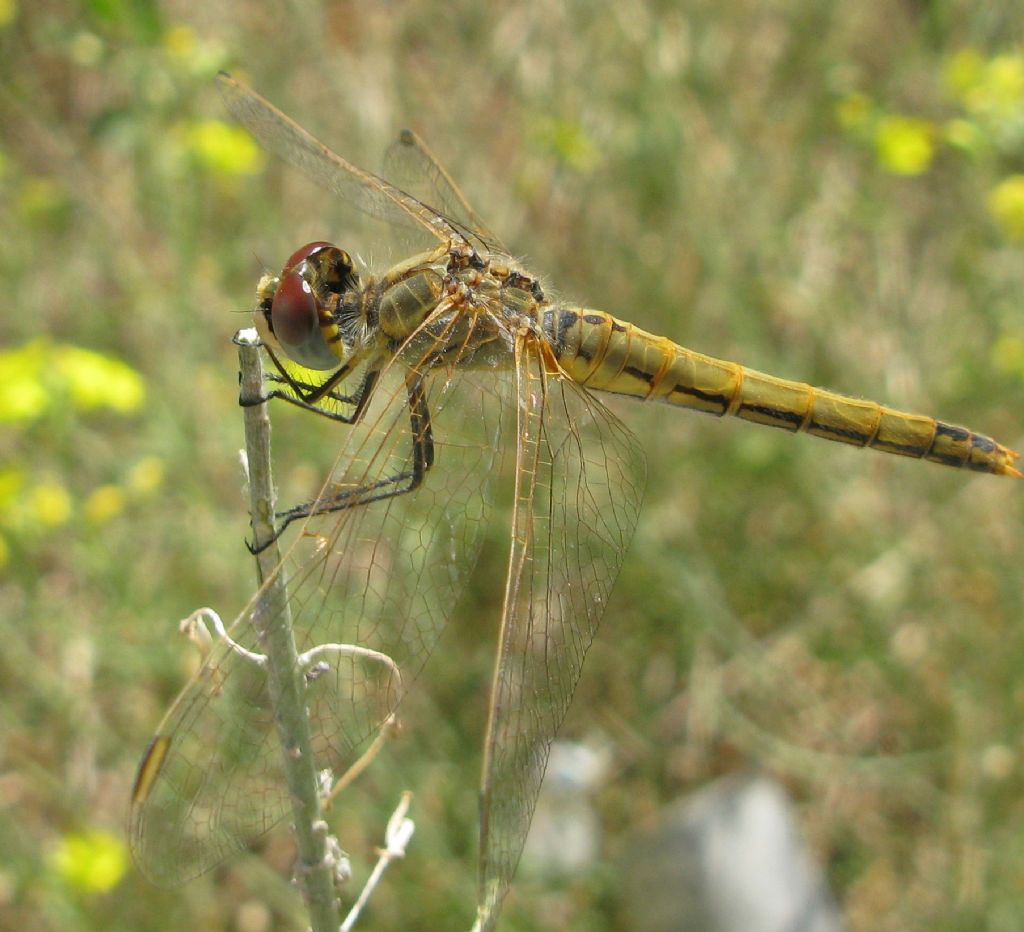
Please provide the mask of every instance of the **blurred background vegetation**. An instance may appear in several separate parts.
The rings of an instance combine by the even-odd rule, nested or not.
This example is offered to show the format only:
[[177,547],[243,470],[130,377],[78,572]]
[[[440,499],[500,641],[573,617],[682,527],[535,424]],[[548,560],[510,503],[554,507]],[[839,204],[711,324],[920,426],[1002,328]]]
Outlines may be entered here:
[[[180,891],[155,891],[131,868],[122,830],[133,770],[150,734],[195,663],[175,624],[200,604],[233,616],[254,585],[237,454],[241,441],[232,332],[244,324],[257,276],[312,238],[346,242],[350,216],[228,122],[212,80],[228,67],[354,161],[373,167],[398,126],[420,129],[495,229],[563,294],[720,357],[969,425],[1020,449],[1024,441],[1024,13],[1020,3],[955,0],[600,2],[217,3],[0,1],[0,259],[6,311],[0,354],[0,927],[107,930],[303,928],[285,833]],[[724,773],[759,768],[784,781],[851,929],[1017,929],[1024,926],[1024,518],[1020,485],[673,411],[617,404],[651,459],[647,506],[564,731],[607,748],[611,771],[592,797],[603,831],[600,861],[564,878],[523,863],[503,928],[629,929],[617,867],[632,831],[653,821],[664,804]],[[361,928],[466,928],[473,914],[478,750],[499,605],[502,528],[496,521],[475,584],[410,703],[404,736],[350,794],[335,821],[362,877],[400,788],[412,788],[418,829],[407,861],[392,869]],[[280,474],[317,470],[329,461],[336,435],[287,410],[274,423]]]

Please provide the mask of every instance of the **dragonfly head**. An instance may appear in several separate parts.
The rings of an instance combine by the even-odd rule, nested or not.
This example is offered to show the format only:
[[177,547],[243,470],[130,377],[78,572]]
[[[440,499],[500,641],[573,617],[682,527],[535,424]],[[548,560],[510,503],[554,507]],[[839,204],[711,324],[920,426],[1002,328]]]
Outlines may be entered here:
[[337,306],[339,297],[357,288],[359,283],[351,257],[343,250],[327,242],[317,241],[303,246],[288,259],[280,277],[264,278],[258,289],[257,317],[292,361],[309,369],[328,370],[337,368],[342,361],[346,349],[333,308]]

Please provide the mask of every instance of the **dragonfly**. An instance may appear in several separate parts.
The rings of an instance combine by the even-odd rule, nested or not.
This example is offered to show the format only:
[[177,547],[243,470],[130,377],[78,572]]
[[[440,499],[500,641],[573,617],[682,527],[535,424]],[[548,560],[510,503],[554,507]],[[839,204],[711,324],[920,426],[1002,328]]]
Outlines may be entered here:
[[[1020,478],[1017,453],[985,435],[949,423],[776,377],[688,349],[615,316],[560,300],[486,228],[438,160],[416,134],[404,130],[387,157],[382,177],[346,161],[245,85],[223,74],[219,85],[230,112],[267,148],[355,209],[390,225],[413,252],[373,275],[341,248],[323,240],[304,245],[257,287],[254,321],[275,371],[270,395],[338,422],[340,451],[317,497],[277,514],[277,532],[301,525],[282,558],[297,646],[301,651],[329,641],[361,645],[368,653],[341,656],[306,684],[317,767],[336,775],[345,771],[391,716],[433,649],[473,570],[502,480],[512,483],[511,519],[482,764],[477,929],[493,928],[518,865],[553,740],[563,719],[640,514],[645,472],[642,446],[597,393],[653,401],[967,470]],[[160,885],[177,885],[205,872],[279,822],[290,810],[264,677],[222,640],[171,706],[140,766],[128,819],[131,843],[140,870]],[[257,648],[252,621],[266,607],[258,591],[230,628],[232,638]]]

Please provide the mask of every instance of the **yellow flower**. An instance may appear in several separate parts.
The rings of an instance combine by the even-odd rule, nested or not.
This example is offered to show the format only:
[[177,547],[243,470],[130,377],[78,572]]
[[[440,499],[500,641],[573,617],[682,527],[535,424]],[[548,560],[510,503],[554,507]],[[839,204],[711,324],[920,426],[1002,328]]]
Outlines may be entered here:
[[145,398],[145,387],[141,376],[124,362],[93,351],[38,339],[16,349],[0,351],[0,422],[15,422],[32,420],[42,416],[53,402],[64,402],[66,394],[79,409],[89,410],[99,407],[107,407],[124,414],[132,413],[142,406]]
[[16,0],[0,0],[0,28],[4,28],[12,23],[16,17],[18,12],[18,6]]
[[219,174],[230,176],[255,174],[262,169],[264,162],[262,152],[248,133],[240,127],[217,120],[208,120],[195,123],[185,128],[183,135],[186,148],[203,166]]
[[981,81],[985,65],[985,60],[979,52],[973,49],[965,49],[956,53],[948,59],[944,67],[944,80],[947,87],[954,96],[963,100]]
[[187,58],[192,55],[196,47],[196,34],[190,26],[179,24],[169,28],[163,35],[163,45],[172,56]]
[[899,115],[891,115],[882,118],[877,125],[875,135],[876,152],[880,163],[884,169],[894,174],[911,176],[921,174],[929,168],[934,154],[934,126],[925,120]]
[[119,883],[127,868],[127,855],[124,843],[119,836],[103,831],[93,830],[87,832],[70,834],[64,837],[51,856],[50,861],[52,867],[60,878],[71,887],[86,893],[100,893],[108,891]]
[[81,409],[88,410],[100,407],[107,407],[124,414],[134,412],[142,406],[145,398],[145,390],[142,378],[135,370],[119,360],[82,348],[70,346],[58,346],[53,349],[53,369],[64,378],[73,403]]
[[86,518],[93,524],[100,525],[105,523],[117,516],[124,510],[125,503],[124,494],[118,486],[109,484],[95,488],[85,501],[84,510]]
[[1003,233],[1009,239],[1015,241],[1024,241],[1024,174],[1015,174],[1006,178],[990,191],[987,197],[987,207]]
[[1017,54],[1006,54],[992,57],[985,70],[984,95],[983,101],[985,108],[1000,116],[1008,116],[1024,107],[1024,56]]
[[46,361],[46,350],[42,341],[34,341],[26,346],[0,352],[0,422],[23,422],[33,420],[41,416],[50,405],[50,397],[42,382],[42,376]]
[[995,56],[986,60],[975,50],[965,50],[956,54],[947,62],[944,75],[946,84],[953,96],[960,101],[968,112],[1000,120],[1011,118],[1024,108],[1024,55],[1017,53],[1007,53]]
[[64,486],[54,481],[46,481],[38,484],[29,490],[27,496],[28,512],[37,523],[47,528],[57,527],[67,522],[72,514],[72,502],[70,494]]

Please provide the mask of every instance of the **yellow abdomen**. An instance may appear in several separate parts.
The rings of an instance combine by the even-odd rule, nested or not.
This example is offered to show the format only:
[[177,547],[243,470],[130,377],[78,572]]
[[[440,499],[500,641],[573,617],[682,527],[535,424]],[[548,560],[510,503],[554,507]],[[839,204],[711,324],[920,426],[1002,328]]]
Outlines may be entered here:
[[587,388],[690,408],[719,416],[732,415],[748,421],[793,432],[802,431],[824,439],[993,474],[1022,476],[1013,464],[1019,454],[984,435],[928,417],[898,411],[871,401],[851,398],[802,383],[781,379],[736,364],[697,353],[600,311],[566,306],[545,309],[544,328],[560,365],[569,377]]

